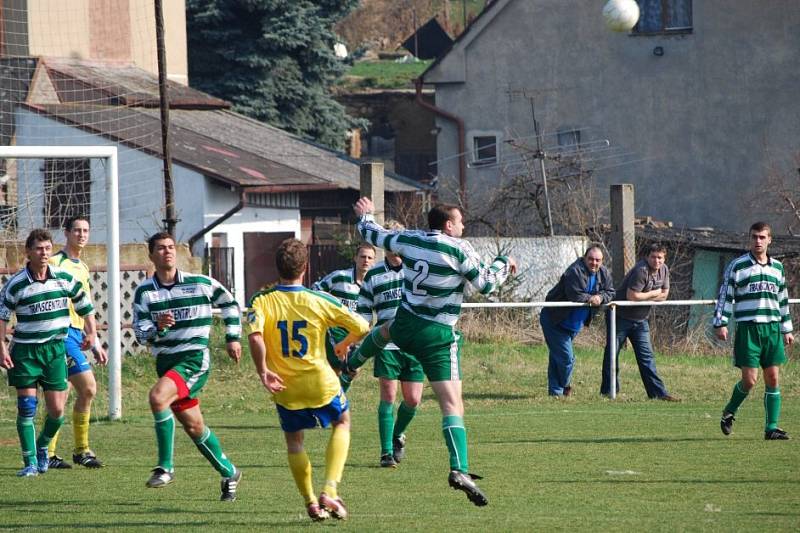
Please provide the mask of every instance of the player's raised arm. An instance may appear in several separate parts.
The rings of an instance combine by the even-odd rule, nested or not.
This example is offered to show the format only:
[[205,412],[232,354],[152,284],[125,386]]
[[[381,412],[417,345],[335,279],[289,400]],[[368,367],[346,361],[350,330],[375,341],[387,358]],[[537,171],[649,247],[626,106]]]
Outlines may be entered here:
[[498,256],[488,265],[484,264],[477,253],[471,245],[463,240],[464,250],[465,255],[460,267],[460,271],[463,277],[477,290],[482,294],[489,294],[505,281],[512,272],[512,266],[516,271],[516,263],[511,259],[505,256]]

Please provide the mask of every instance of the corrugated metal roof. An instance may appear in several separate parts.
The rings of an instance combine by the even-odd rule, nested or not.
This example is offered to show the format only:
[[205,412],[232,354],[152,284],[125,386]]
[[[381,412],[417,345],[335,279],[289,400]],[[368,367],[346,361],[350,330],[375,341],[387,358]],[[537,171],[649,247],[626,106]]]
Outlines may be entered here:
[[[360,162],[279,129],[228,110],[229,104],[225,101],[176,83],[169,83],[170,107],[170,136],[172,156],[175,162],[227,183],[247,187],[260,187],[263,192],[295,190],[360,189]],[[158,84],[155,76],[131,65],[73,59],[43,58],[42,62],[60,103],[31,101],[20,105],[37,113],[155,155],[161,156],[161,131],[158,104]],[[411,192],[425,188],[409,178],[387,173],[385,187],[388,192]]]
[[[93,102],[99,104],[153,107],[159,107],[159,89],[157,77],[146,71],[127,63],[123,63],[66,58],[45,57],[41,59],[58,93],[61,102]],[[175,82],[167,81],[167,90],[171,108],[189,107],[194,109],[205,108],[228,108],[232,105],[224,100]]]

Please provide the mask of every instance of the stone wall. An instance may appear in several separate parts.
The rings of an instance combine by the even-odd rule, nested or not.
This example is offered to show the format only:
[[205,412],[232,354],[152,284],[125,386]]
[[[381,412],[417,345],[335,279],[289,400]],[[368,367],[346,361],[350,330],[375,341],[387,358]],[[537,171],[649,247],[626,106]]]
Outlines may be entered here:
[[486,262],[499,254],[510,255],[517,261],[519,268],[518,276],[500,294],[500,299],[507,301],[543,301],[548,290],[556,284],[560,276],[569,265],[582,255],[589,241],[584,236],[557,236],[553,237],[529,238],[495,238],[485,237],[468,239]]

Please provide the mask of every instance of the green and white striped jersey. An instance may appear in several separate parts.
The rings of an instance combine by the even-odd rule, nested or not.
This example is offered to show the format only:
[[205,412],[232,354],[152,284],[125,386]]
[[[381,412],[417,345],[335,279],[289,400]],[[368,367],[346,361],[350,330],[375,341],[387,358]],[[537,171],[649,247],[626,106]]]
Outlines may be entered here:
[[41,343],[65,338],[71,323],[69,305],[70,300],[77,314],[82,317],[88,315],[94,311],[87,289],[68,272],[60,268],[52,266],[48,267],[46,279],[42,281],[36,281],[27,266],[10,278],[2,290],[2,306],[0,306],[0,320],[10,322],[12,311],[16,316],[17,323],[14,331],[13,342],[26,344]]
[[335,297],[345,306],[351,311],[356,312],[360,286],[356,281],[356,277],[355,266],[347,269],[336,270],[330,273],[312,285],[312,289],[325,292]]
[[713,322],[714,327],[727,326],[732,316],[735,322],[750,321],[760,323],[780,322],[782,333],[789,333],[793,330],[788,303],[788,294],[783,266],[781,262],[768,256],[767,264],[759,264],[750,252],[735,259],[726,266],[716,305]]
[[[137,341],[141,344],[148,343],[154,356],[207,350],[212,322],[212,307],[219,308],[224,322],[227,342],[239,341],[241,337],[241,312],[238,304],[229,291],[216,280],[207,276],[177,271],[176,282],[173,286],[163,286],[155,275],[137,287],[134,297],[133,310],[134,318],[133,327]],[[157,332],[157,320],[160,315],[171,311],[176,323],[168,329],[161,332]]]
[[389,231],[374,222],[372,215],[366,215],[359,220],[357,228],[366,241],[400,255],[403,259],[404,286],[401,306],[420,318],[451,326],[455,325],[460,314],[465,282],[469,282],[482,294],[488,294],[505,281],[509,274],[508,259],[504,256],[497,256],[490,265],[485,265],[470,243],[463,239],[451,237],[439,231]]
[[[370,269],[366,274],[359,295],[357,312],[372,324],[374,310],[377,326],[381,325],[394,317],[401,303],[404,277],[401,264],[394,268],[385,261],[383,263]],[[392,342],[385,347],[389,350],[394,350],[398,349]]]

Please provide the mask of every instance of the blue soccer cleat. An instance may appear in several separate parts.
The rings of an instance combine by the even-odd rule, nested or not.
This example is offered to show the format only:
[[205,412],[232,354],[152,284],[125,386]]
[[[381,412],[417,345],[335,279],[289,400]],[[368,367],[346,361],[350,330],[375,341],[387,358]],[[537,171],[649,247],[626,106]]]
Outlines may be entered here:
[[38,465],[37,468],[39,473],[43,474],[47,472],[49,467],[48,447],[42,447],[37,449],[37,461]]
[[26,465],[23,469],[22,469],[17,472],[17,477],[33,477],[38,476],[39,472],[37,465]]

